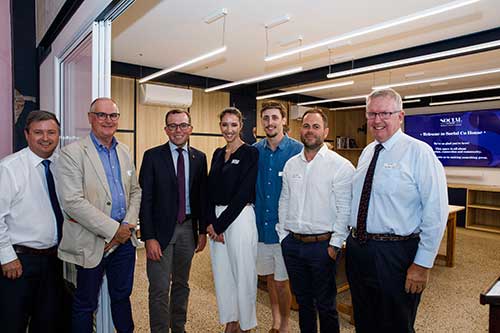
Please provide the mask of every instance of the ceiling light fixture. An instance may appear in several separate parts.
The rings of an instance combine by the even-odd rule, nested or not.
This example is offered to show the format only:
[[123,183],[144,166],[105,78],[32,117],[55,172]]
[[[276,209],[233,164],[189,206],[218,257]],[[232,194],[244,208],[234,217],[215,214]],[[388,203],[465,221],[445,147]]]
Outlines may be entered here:
[[410,64],[417,63],[460,55],[498,47],[500,46],[500,40],[459,48],[435,53],[415,57],[398,60],[385,63],[362,67],[328,74],[326,78],[333,78],[363,73],[384,69],[397,67]]
[[273,78],[299,72],[303,70],[303,67],[296,67],[285,70],[269,73],[264,75],[246,79],[232,82],[212,87],[205,89],[205,92],[210,92],[242,84],[246,84],[253,83]]
[[314,91],[345,86],[354,84],[354,81],[349,81],[341,82],[337,83],[333,83],[324,85],[305,88],[298,89],[284,92],[265,95],[257,96],[256,99],[259,100],[263,99],[270,98],[287,95]]
[[284,15],[284,16],[273,19],[271,22],[265,24],[265,28],[270,29],[290,21],[291,19],[290,15]]
[[500,68],[494,68],[492,69],[482,70],[480,71],[470,72],[445,76],[419,80],[411,81],[407,81],[398,83],[383,85],[375,86],[371,88],[375,90],[382,89],[400,87],[405,86],[414,85],[439,81],[456,79],[483,75],[496,73],[500,72]]
[[265,57],[264,61],[271,61],[309,50],[335,43],[352,38],[393,27],[420,19],[438,14],[472,4],[481,0],[458,0],[439,6],[438,6],[412,14],[363,28],[328,39],[296,48],[290,50]]
[[342,101],[350,100],[365,99],[369,95],[358,95],[354,96],[351,96],[336,98],[324,100],[322,100],[307,102],[298,103],[297,105],[301,106],[310,105],[320,104],[329,102]]
[[218,10],[215,12],[204,18],[204,22],[208,24],[210,24],[223,17],[227,15],[228,13],[228,12],[227,8],[223,8],[219,10]]
[[420,94],[410,95],[405,96],[404,98],[413,98],[428,97],[435,96],[452,94],[470,92],[481,91],[486,90],[499,89],[500,85],[490,85],[486,86],[476,87],[470,88],[458,89],[454,90],[442,91],[437,92]]
[[157,72],[143,78],[139,80],[139,83],[144,83],[157,77],[161,76],[165,74],[179,69],[201,61],[209,58],[224,52],[227,50],[227,49],[226,45],[222,47],[192,59],[180,64]]
[[492,97],[479,98],[471,99],[466,99],[450,101],[438,102],[434,102],[428,104],[431,106],[445,105],[454,104],[465,103],[478,102],[487,101],[496,100],[500,99],[500,96],[494,96]]
[[348,106],[344,107],[330,108],[328,109],[333,111],[342,110],[347,110],[352,109],[365,108],[366,106],[366,104],[362,104],[360,105]]
[[[361,104],[359,105],[349,106],[343,107],[331,108],[328,110],[334,110],[332,111],[339,110],[344,110],[353,109],[362,108],[366,107],[366,104]],[[413,103],[420,102],[420,99],[413,99],[415,100],[411,100],[403,101],[403,103]]]

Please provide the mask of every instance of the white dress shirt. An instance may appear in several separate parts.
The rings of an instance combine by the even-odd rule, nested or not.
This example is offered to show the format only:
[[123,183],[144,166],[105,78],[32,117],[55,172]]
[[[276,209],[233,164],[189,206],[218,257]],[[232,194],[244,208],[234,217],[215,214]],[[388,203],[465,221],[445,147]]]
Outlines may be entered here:
[[[382,144],[384,148],[380,151],[375,170],[367,218],[367,233],[388,233],[404,236],[420,232],[420,241],[414,263],[428,268],[432,267],[436,255],[444,232],[448,215],[448,200],[446,179],[444,169],[429,145],[405,134],[399,130],[388,140]],[[353,199],[350,226],[356,227],[359,203],[366,173],[374,152],[374,147],[379,143],[375,141],[368,145],[363,151],[358,162],[358,166],[353,178]]]
[[288,160],[284,167],[282,179],[283,184],[279,202],[279,222],[276,226],[280,242],[291,232],[302,234],[319,234],[329,232],[333,232],[329,245],[341,247],[348,234],[347,224],[349,220],[351,203],[351,185],[354,168],[350,162],[335,152],[328,149],[326,145],[323,146],[309,163],[305,158],[304,151]]
[[[52,208],[47,188],[44,165],[40,162],[44,160],[32,152],[28,147],[20,151],[6,157],[0,162],[0,263],[4,264],[16,260],[17,256],[12,246],[16,244],[38,249],[45,249],[57,245],[57,223]],[[53,154],[49,160],[53,162],[55,158]],[[53,171],[53,163],[49,164]]]

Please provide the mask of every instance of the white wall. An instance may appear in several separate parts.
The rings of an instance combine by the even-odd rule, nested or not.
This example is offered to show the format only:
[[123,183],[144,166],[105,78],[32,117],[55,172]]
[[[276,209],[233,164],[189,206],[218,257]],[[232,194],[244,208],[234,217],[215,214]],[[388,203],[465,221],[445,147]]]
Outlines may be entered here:
[[66,48],[85,30],[90,27],[93,21],[107,6],[112,0],[86,0],[81,5],[62,31],[53,43],[51,48],[51,52],[40,66],[40,108],[47,110],[55,110],[55,66],[54,66],[56,57],[60,57]]
[[0,81],[0,158],[4,157],[12,152],[12,141],[13,119],[12,120],[13,109],[12,62],[11,27],[10,13],[11,15],[10,1],[0,1],[0,41],[2,41],[0,44],[0,77],[2,78]]
[[[494,186],[500,186],[500,168],[456,167],[445,167],[448,183],[463,184],[472,184]],[[442,113],[490,109],[500,109],[500,101],[489,101],[491,102],[474,103],[451,105],[446,105],[430,107],[416,108],[405,110],[406,115]]]

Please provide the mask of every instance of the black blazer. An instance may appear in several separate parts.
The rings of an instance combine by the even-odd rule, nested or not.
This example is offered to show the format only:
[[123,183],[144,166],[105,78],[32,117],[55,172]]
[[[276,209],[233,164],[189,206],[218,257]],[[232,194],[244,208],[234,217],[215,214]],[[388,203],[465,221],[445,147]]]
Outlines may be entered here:
[[[164,251],[172,237],[176,223],[178,207],[178,191],[177,178],[170,148],[168,143],[147,150],[144,154],[139,177],[139,182],[142,189],[142,196],[139,215],[141,235],[141,240],[156,239]],[[193,236],[197,245],[198,234],[206,234],[206,201],[207,179],[207,162],[205,153],[189,146],[189,191],[191,214],[193,225]]]

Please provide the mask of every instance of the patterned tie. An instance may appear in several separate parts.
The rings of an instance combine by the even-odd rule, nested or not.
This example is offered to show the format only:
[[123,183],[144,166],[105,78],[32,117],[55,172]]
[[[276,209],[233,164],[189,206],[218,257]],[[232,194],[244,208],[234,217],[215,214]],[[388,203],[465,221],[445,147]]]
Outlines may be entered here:
[[365,178],[362,191],[358,210],[357,223],[356,231],[357,237],[360,243],[365,243],[367,239],[367,234],[366,223],[369,204],[374,174],[377,160],[380,152],[383,148],[382,144],[377,144],[375,147],[375,151],[371,161],[368,168]]
[[177,221],[179,223],[183,223],[185,219],[186,215],[185,189],[185,169],[183,152],[183,148],[177,148],[178,155],[177,164],[177,170],[178,192],[179,204],[178,208]]
[[45,169],[45,173],[52,209],[56,218],[57,228],[58,244],[62,237],[62,225],[64,220],[63,216],[58,200],[56,192],[54,178],[49,166],[50,166],[51,160],[43,160],[42,163]]

